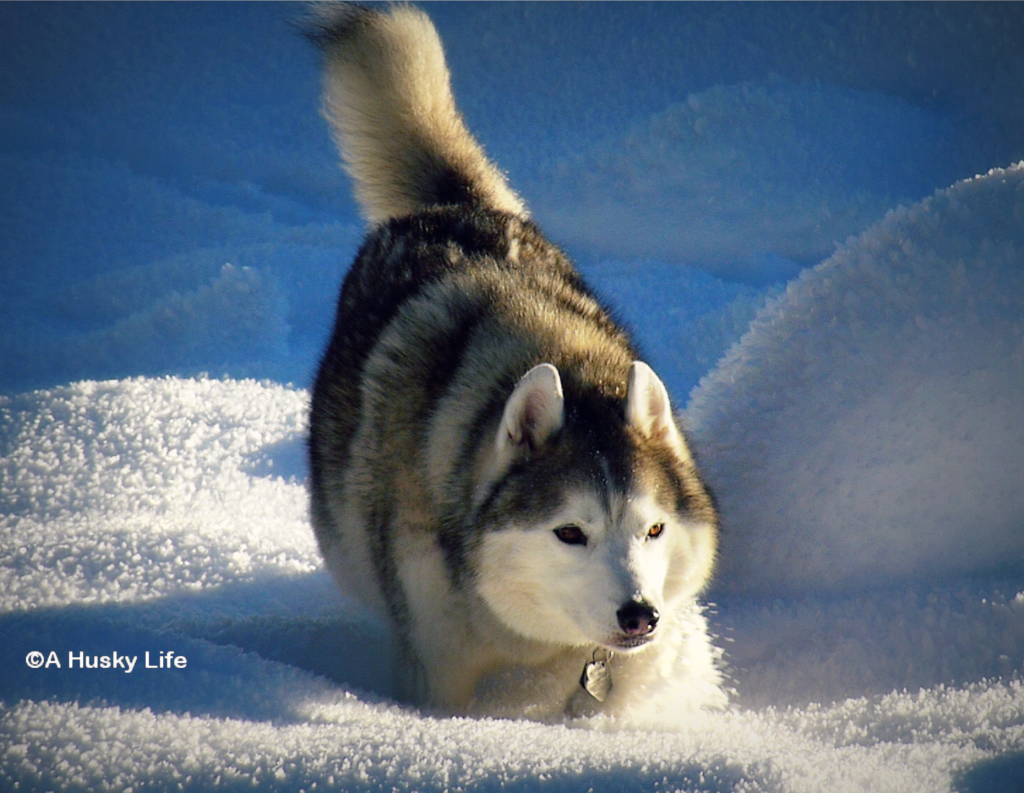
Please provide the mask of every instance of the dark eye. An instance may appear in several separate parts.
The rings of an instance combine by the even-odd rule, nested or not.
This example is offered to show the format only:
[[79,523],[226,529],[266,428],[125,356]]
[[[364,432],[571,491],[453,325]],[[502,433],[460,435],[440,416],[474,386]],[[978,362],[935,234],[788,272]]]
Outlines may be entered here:
[[662,535],[665,527],[663,523],[657,523],[652,526],[649,530],[647,536],[648,539],[654,539]]
[[586,545],[588,540],[586,534],[578,526],[572,525],[567,525],[554,530],[554,534],[561,542],[571,545]]

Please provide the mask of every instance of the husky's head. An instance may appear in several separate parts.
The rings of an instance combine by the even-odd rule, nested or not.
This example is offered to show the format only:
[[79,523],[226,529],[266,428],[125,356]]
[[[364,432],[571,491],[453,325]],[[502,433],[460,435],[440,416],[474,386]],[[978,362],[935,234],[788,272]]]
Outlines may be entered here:
[[660,637],[659,627],[678,605],[693,598],[708,581],[716,550],[716,529],[713,505],[699,478],[683,438],[674,422],[666,389],[648,365],[635,361],[629,369],[625,399],[567,380],[550,363],[537,366],[521,379],[506,402],[497,436],[485,454],[474,498],[478,538],[469,567],[477,592],[501,623],[526,638],[564,645],[598,645],[623,653],[641,648]]

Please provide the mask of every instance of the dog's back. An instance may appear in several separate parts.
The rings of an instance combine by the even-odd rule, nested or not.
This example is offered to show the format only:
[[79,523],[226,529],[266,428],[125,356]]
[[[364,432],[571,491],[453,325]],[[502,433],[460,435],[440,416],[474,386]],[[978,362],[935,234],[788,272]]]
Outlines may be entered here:
[[[493,537],[554,521],[554,511],[594,495],[602,505],[639,501],[680,520],[679,539],[657,545],[668,560],[651,567],[672,572],[667,599],[692,599],[709,575],[715,549],[715,514],[671,415],[665,387],[638,359],[635,347],[564,256],[533,226],[521,201],[469,134],[454,106],[441,44],[425,14],[405,6],[383,13],[351,6],[329,6],[321,11],[311,34],[325,54],[325,110],[371,230],[342,286],[334,331],[313,388],[310,440],[312,520],[325,560],[341,587],[392,618],[403,656],[403,692],[418,702],[458,711],[469,706],[481,676],[515,665],[559,664],[556,710],[562,708],[582,669],[580,658],[614,632],[626,653],[649,638],[625,634],[624,610],[638,614],[644,632],[654,632],[659,612],[640,596],[636,560],[610,559],[605,572],[614,579],[600,596],[602,628],[558,627],[561,612],[525,614],[511,604],[519,590],[529,590],[528,577],[567,578],[560,572],[545,572],[546,551],[525,551],[517,579],[510,566],[488,562]],[[530,528],[546,542],[579,544],[573,537]],[[644,538],[655,519],[645,515],[636,542]],[[544,600],[538,592],[526,593],[527,603]]]

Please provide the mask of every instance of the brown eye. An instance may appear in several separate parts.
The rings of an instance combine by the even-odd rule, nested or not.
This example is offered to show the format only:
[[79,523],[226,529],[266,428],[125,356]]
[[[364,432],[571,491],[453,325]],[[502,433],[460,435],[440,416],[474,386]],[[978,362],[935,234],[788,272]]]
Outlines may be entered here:
[[652,526],[649,530],[647,535],[648,539],[654,539],[662,535],[665,527],[663,523],[657,523]]
[[555,536],[563,543],[571,545],[581,545],[585,546],[587,543],[587,536],[578,526],[572,525],[567,525],[554,530]]

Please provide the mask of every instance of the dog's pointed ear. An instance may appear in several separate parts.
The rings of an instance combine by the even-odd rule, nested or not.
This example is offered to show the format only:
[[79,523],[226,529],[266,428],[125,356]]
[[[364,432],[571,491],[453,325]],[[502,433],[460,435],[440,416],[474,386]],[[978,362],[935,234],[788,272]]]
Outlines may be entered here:
[[633,361],[628,372],[626,419],[629,424],[648,438],[664,441],[674,448],[683,460],[690,460],[690,453],[673,417],[668,393],[662,382],[648,365],[640,361]]
[[562,426],[564,401],[561,380],[557,369],[549,363],[543,363],[531,369],[520,379],[506,403],[496,442],[498,458],[506,464],[517,457],[541,446],[548,437]]

